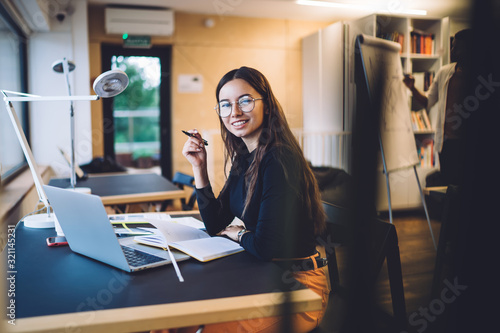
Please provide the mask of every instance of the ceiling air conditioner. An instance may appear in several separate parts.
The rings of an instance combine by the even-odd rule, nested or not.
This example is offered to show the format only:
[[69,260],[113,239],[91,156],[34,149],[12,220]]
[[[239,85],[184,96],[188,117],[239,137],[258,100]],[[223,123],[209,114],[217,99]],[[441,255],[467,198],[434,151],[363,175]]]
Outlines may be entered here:
[[174,18],[172,10],[164,9],[141,9],[105,8],[105,29],[107,34],[121,34],[126,33],[130,35],[144,35],[169,36],[173,34],[174,28]]

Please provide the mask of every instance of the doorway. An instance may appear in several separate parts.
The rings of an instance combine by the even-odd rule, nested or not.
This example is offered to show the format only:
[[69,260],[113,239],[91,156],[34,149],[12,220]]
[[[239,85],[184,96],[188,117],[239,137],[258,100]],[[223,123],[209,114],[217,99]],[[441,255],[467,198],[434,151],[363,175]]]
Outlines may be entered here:
[[101,49],[102,72],[112,69],[119,69],[125,72],[129,77],[129,84],[126,90],[115,98],[103,99],[104,145],[104,152],[105,158],[109,158],[126,167],[143,168],[159,167],[163,176],[170,180],[172,176],[171,128],[170,112],[171,46],[158,46],[147,49],[141,49],[125,48],[120,45],[102,44]]

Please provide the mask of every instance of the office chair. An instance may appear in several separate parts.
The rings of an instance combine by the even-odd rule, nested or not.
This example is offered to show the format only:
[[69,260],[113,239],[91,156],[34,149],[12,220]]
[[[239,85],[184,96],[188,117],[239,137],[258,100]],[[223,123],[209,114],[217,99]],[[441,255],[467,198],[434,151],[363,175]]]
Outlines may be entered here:
[[194,177],[180,172],[176,172],[172,180],[173,184],[177,185],[179,188],[184,189],[184,185],[185,186],[191,187],[193,191],[187,202],[185,198],[181,198],[182,209],[185,210],[192,210],[194,206],[196,199],[196,188],[194,184]]
[[455,256],[457,255],[456,241],[459,216],[459,187],[455,185],[449,185],[444,196],[444,202],[441,220],[441,224],[434,271],[433,282],[431,292],[431,299],[438,298],[443,286],[443,282],[446,278],[451,279],[456,275],[456,260]]
[[[463,258],[462,248],[456,244],[464,244],[458,238],[462,220],[460,217],[460,196],[459,186],[455,185],[448,185],[446,193],[433,193],[437,196],[440,196],[443,203],[441,219],[440,217],[441,224],[435,262],[430,299],[441,299],[442,291],[447,288],[443,281],[453,281],[458,275],[460,271],[461,258]],[[446,306],[445,310],[435,320],[430,327],[430,332],[454,332],[458,330],[456,319],[459,312],[456,303],[452,302]]]
[[338,263],[335,248],[349,243],[348,236],[349,238],[348,232],[349,222],[351,218],[349,209],[333,204],[325,202],[322,202],[326,216],[327,230],[326,234],[327,240],[325,248],[326,255],[328,262],[329,277],[331,285],[332,294],[338,292],[341,285],[340,286]]
[[[327,231],[325,235],[325,250],[328,262],[328,268],[331,287],[330,302],[329,307],[334,307],[333,311],[328,309],[321,325],[310,333],[329,332],[333,329],[341,331],[344,324],[349,325],[344,314],[336,303],[344,301],[349,297],[349,291],[357,286],[350,286],[348,281],[342,281],[339,271],[336,248],[343,247],[342,253],[347,253],[354,246],[353,235],[356,231],[349,228],[352,226],[353,210],[334,204],[323,202],[323,207],[327,217]],[[375,285],[379,274],[386,259],[392,300],[393,314],[390,325],[402,329],[407,327],[407,319],[398,242],[396,230],[393,224],[374,218],[371,222],[369,254],[368,280],[371,285],[368,290],[372,289]],[[345,261],[350,259],[347,254]]]
[[331,290],[329,297],[329,303],[323,319],[319,326],[308,333],[339,332],[345,321],[345,304],[346,288],[340,284],[340,276],[338,264],[336,248],[343,246],[347,243],[349,237],[347,232],[350,219],[350,210],[341,206],[329,203],[323,201],[322,203],[326,216],[326,231],[324,235],[318,239],[318,244],[324,246],[325,253],[328,262],[327,266]]
[[387,265],[390,290],[392,302],[394,326],[400,329],[407,329],[407,317],[405,300],[400,256],[397,233],[394,225],[385,221],[374,218],[373,220],[374,226],[371,237],[372,239],[371,253],[373,266],[371,268],[373,283],[375,283],[383,265],[385,260]]
[[[193,210],[194,205],[196,200],[196,188],[194,182],[194,177],[180,172],[176,172],[172,180],[172,183],[181,189],[184,189],[184,185],[185,186],[191,187],[193,191],[186,203],[186,198],[181,198],[182,210]],[[163,202],[161,210],[164,211],[167,207],[173,200],[168,200]]]

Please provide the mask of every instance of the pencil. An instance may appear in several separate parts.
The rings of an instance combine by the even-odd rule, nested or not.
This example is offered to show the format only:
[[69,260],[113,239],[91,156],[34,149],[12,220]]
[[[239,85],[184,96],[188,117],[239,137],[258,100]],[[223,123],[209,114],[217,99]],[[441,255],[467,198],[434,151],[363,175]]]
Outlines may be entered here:
[[[195,137],[195,135],[188,132],[184,130],[181,131],[186,135],[190,137]],[[208,144],[208,142],[204,139],[202,139],[203,142],[206,147]]]

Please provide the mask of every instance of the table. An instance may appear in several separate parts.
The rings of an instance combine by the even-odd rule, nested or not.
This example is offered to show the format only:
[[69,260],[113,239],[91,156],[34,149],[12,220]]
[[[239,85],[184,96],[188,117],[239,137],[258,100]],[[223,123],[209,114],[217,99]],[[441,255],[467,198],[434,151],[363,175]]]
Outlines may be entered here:
[[[74,332],[145,331],[155,329],[186,326],[278,315],[285,292],[290,294],[294,312],[321,310],[321,297],[298,283],[272,262],[262,262],[245,251],[206,263],[201,263],[193,259],[177,263],[186,282],[180,283],[171,264],[164,266],[134,273],[128,273],[72,252],[68,247],[48,248],[45,243],[46,237],[54,235],[54,229],[31,229],[19,224],[15,231],[15,265],[13,269],[15,278],[15,326],[7,325],[11,332]],[[5,274],[11,274],[8,269]]]
[[[77,181],[76,187],[86,187],[90,188],[92,193],[101,197],[104,205],[111,205],[130,204],[163,201],[185,197],[185,192],[163,177],[157,174],[151,173],[146,174],[124,174],[102,175],[93,175],[86,179]],[[50,180],[48,185],[64,188],[70,187],[70,182],[69,178],[56,178]]]

